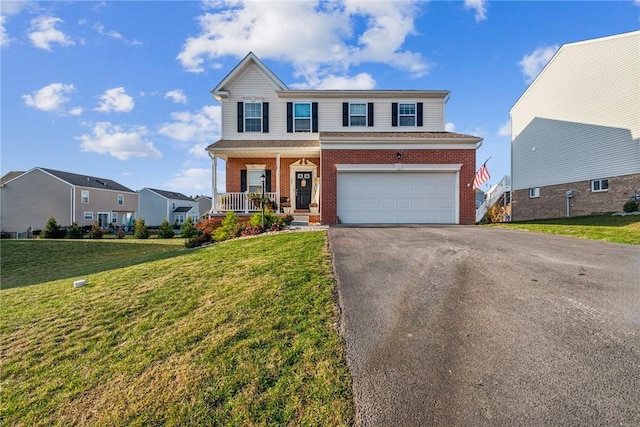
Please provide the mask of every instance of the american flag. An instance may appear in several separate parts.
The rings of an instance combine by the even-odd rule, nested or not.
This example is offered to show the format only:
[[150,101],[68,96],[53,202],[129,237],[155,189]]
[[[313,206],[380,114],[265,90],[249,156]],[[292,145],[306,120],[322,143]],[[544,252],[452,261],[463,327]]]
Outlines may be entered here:
[[480,187],[480,185],[486,182],[490,179],[490,175],[485,163],[478,171],[475,176],[473,182],[473,188],[474,190]]

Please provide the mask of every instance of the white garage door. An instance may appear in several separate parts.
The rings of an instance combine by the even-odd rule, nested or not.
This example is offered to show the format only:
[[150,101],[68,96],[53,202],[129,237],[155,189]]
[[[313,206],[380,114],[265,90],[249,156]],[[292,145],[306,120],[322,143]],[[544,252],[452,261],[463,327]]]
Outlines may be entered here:
[[457,174],[448,172],[395,173],[391,172],[360,172],[356,173],[338,173],[337,186],[337,213],[341,223],[458,223],[457,204]]

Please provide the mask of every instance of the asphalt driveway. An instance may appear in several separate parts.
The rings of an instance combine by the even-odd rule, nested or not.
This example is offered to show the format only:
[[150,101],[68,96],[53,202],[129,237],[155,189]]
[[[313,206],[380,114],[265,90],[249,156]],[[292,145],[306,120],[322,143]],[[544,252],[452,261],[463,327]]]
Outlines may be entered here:
[[418,226],[414,227],[330,227],[329,237],[338,285],[342,327],[347,347],[347,362],[353,375],[358,426],[425,426],[640,425],[640,248],[543,234],[469,226]]

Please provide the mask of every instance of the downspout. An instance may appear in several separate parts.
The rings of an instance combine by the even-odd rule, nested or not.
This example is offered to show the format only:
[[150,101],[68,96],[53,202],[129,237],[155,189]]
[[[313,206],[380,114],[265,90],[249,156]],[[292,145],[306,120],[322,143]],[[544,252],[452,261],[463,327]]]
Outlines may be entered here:
[[71,210],[70,215],[71,219],[70,226],[75,220],[75,188],[73,185],[71,188]]

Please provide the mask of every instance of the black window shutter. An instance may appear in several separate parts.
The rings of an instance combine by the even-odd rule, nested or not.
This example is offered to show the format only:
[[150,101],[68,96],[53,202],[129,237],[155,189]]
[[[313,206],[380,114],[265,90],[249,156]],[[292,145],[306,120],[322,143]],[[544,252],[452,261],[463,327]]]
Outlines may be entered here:
[[374,125],[374,103],[368,103],[367,108],[368,108],[367,119],[367,126],[369,127],[373,127]]
[[423,104],[424,103],[420,102],[416,104],[418,105],[417,106],[416,110],[417,114],[416,122],[417,126],[422,127],[423,125]]
[[241,170],[240,173],[240,191],[242,192],[246,192],[247,190],[247,170]]
[[238,102],[237,105],[237,131],[240,133],[244,132],[243,131],[243,126],[244,122],[243,117],[243,102]]
[[398,125],[398,103],[392,103],[392,121],[391,125],[395,127],[399,126]]
[[313,101],[312,106],[312,132],[316,133],[317,131],[318,133],[318,103]]
[[271,170],[266,170],[265,173],[265,190],[266,192],[270,192],[272,191],[271,178]]
[[262,104],[263,112],[262,110],[263,115],[262,120],[263,118],[263,130],[262,128],[263,133],[268,133],[269,131],[269,103],[267,102],[263,102]]
[[291,102],[287,102],[287,132],[292,134],[293,130],[293,103]]
[[343,104],[343,127],[345,127],[349,126],[349,104],[345,102]]

